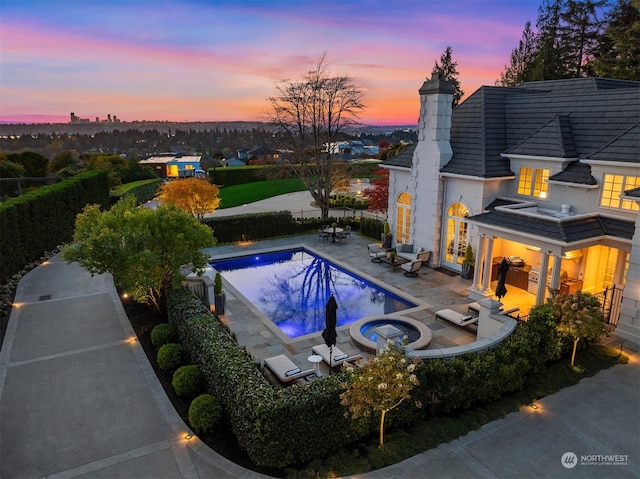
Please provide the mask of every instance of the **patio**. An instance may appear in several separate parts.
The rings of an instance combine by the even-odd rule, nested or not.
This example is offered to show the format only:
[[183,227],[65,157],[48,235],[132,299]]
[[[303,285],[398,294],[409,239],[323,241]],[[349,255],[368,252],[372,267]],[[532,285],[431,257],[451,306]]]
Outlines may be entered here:
[[[460,327],[435,320],[435,311],[448,308],[466,314],[468,304],[472,302],[467,296],[471,281],[461,279],[459,275],[441,272],[426,266],[422,267],[417,277],[405,277],[401,271],[383,263],[371,263],[366,245],[372,241],[353,233],[347,242],[335,243],[318,240],[317,234],[220,246],[203,250],[213,257],[234,254],[245,254],[251,251],[305,244],[338,263],[346,265],[376,280],[398,289],[424,303],[420,307],[394,314],[414,319],[425,324],[431,330],[433,337],[430,348],[447,348],[470,343],[476,339],[476,326]],[[282,354],[288,354],[301,369],[310,369],[314,365],[308,360],[313,346],[323,343],[320,332],[294,339],[286,337],[251,305],[246,303],[232,287],[225,285],[227,297],[225,312],[222,318],[235,335],[238,343],[246,349],[256,361]],[[503,299],[505,309],[520,307],[520,313],[526,315],[535,298],[525,291],[510,286],[508,293]],[[337,347],[346,352],[368,355],[352,344],[348,326],[338,328]],[[328,366],[321,362],[321,372],[328,374]]]

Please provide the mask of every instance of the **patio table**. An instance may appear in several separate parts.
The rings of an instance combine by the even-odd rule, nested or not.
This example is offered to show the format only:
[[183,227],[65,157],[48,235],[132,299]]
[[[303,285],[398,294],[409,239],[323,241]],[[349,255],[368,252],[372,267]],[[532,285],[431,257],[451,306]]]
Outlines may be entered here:
[[387,257],[388,256],[383,256],[379,258],[380,262],[393,266],[393,271],[395,272],[397,266],[410,262],[408,259],[400,257],[397,256],[392,259]]

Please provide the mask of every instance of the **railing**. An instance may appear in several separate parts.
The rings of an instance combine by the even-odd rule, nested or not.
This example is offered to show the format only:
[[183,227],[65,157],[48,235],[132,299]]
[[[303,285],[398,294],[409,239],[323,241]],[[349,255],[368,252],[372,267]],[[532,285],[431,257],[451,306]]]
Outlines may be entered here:
[[618,323],[620,313],[620,309],[624,288],[617,287],[614,285],[605,290],[594,294],[594,295],[600,302],[603,308],[605,321],[612,326],[616,326]]

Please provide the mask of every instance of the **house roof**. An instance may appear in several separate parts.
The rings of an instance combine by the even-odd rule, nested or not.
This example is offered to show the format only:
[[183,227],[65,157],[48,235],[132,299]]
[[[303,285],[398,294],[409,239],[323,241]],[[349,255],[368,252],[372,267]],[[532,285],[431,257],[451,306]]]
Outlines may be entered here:
[[636,198],[640,198],[640,187],[636,188],[624,191],[624,195],[630,197]]
[[506,151],[506,153],[516,155],[541,156],[559,158],[576,158],[577,154],[574,143],[570,119],[569,115],[557,115],[527,138],[514,147]]
[[587,157],[588,160],[611,161],[620,161],[634,163],[640,163],[640,122],[638,122],[618,137],[611,141],[601,148]]
[[507,198],[495,198],[490,204],[485,207],[485,210],[488,211],[494,210],[497,206],[506,206],[521,203],[521,201],[511,199]]
[[483,86],[453,111],[451,133],[452,159],[442,168],[442,172],[488,178],[512,175],[507,158],[501,157],[503,153],[564,158],[605,159],[627,162],[639,162],[636,126],[640,117],[640,82],[594,78],[571,79],[526,83],[517,88]]
[[574,218],[565,218],[561,220],[540,215],[528,215],[504,209],[495,209],[495,210],[470,217],[468,221],[480,224],[518,231],[523,234],[563,242],[568,244],[589,239],[593,239],[604,236],[612,236],[628,240],[632,239],[635,230],[634,222],[600,215],[579,216]]
[[591,167],[588,165],[578,160],[570,163],[567,166],[564,170],[549,177],[550,180],[575,184],[594,185],[598,183],[591,174]]
[[414,143],[408,146],[399,154],[391,158],[384,161],[383,164],[386,166],[393,166],[411,168],[413,155],[417,145],[418,144]]
[[183,163],[200,162],[202,156],[166,156],[154,156],[138,162],[144,164],[156,164],[179,163]]

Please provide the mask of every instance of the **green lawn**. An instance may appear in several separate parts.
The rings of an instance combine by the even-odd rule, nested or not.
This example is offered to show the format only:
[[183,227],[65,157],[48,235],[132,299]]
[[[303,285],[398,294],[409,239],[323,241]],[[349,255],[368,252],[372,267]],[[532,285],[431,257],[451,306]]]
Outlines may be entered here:
[[288,179],[254,182],[241,185],[225,187],[220,190],[219,196],[221,200],[219,209],[235,207],[276,196],[292,192],[305,191],[306,187],[296,178]]

